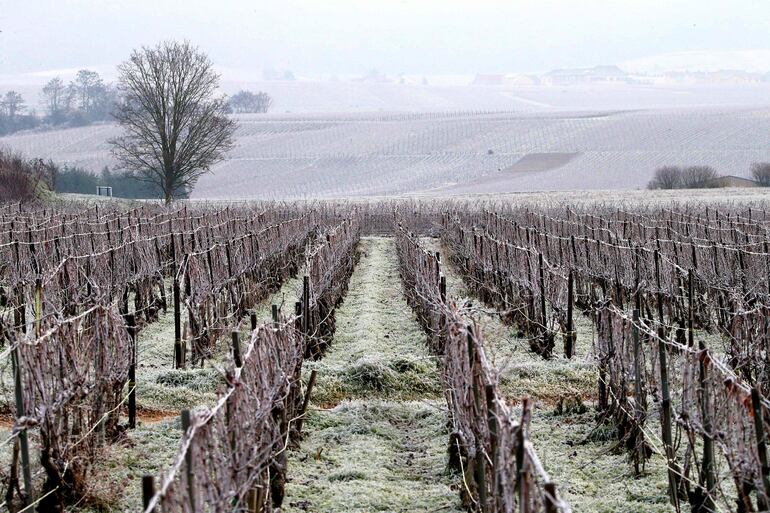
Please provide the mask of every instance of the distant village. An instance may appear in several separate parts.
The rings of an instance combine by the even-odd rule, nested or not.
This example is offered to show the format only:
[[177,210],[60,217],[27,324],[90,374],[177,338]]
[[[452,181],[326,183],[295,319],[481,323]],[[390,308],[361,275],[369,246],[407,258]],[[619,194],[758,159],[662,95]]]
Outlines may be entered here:
[[681,71],[673,71],[647,74],[629,73],[614,65],[601,65],[588,68],[580,68],[558,69],[541,74],[512,73],[508,74],[477,74],[472,85],[499,86],[564,86],[598,84],[641,84],[662,85],[733,84],[737,85],[742,84],[770,83],[770,73],[758,73],[739,70],[722,70],[709,72],[699,71],[695,72]]

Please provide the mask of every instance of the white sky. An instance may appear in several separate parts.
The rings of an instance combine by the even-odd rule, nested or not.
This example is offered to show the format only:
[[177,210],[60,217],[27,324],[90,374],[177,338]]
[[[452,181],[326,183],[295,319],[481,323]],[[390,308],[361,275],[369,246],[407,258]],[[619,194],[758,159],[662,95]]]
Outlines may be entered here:
[[384,73],[447,74],[470,74],[478,72],[543,71],[554,68],[613,63],[671,52],[769,49],[770,45],[770,2],[766,0],[551,0],[467,1],[445,0],[271,0],[0,0],[0,75],[91,66],[109,69],[127,57],[132,48],[167,38],[187,38],[202,48],[219,67],[244,70],[291,69],[297,74],[359,74],[375,68]]

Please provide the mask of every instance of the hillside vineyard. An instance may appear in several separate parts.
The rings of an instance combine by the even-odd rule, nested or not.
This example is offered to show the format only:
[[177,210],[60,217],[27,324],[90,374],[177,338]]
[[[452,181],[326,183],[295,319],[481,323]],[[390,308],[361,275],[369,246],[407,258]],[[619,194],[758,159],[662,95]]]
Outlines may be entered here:
[[[583,189],[616,189],[645,188],[657,167],[668,165],[710,165],[723,175],[749,176],[751,163],[770,161],[770,111],[763,107],[720,108],[695,107],[688,109],[610,110],[523,112],[499,112],[237,115],[236,146],[225,161],[201,178],[191,195],[200,199],[250,198],[254,199],[321,198],[402,194],[412,192],[451,194]],[[117,125],[105,124],[78,128],[19,134],[0,138],[2,144],[24,153],[100,172],[105,165],[115,167],[107,140],[121,134]]]
[[770,217],[763,207],[738,205],[616,206],[605,204],[557,207],[435,201],[196,204],[3,205],[0,209],[0,379],[6,421],[0,426],[4,506],[9,510],[61,511],[71,507],[152,512],[250,511],[458,511],[549,513],[577,511],[763,511],[770,508],[770,480],[765,433],[770,429],[769,400]]

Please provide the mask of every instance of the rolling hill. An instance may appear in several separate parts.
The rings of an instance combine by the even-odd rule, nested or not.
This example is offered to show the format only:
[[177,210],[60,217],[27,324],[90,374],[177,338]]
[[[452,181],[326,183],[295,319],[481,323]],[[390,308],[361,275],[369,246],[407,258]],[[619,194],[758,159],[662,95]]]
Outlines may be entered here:
[[[770,160],[770,107],[742,108],[692,108],[681,109],[603,110],[573,112],[515,112],[280,114],[239,116],[236,146],[227,160],[202,177],[192,195],[198,198],[272,198],[329,197],[439,192],[452,194],[576,189],[624,189],[644,187],[658,166],[669,164],[704,164],[714,166],[720,174],[747,176],[751,162]],[[95,169],[114,164],[107,140],[120,133],[118,126],[106,124],[79,128],[18,134],[0,139],[0,144],[28,154]]]

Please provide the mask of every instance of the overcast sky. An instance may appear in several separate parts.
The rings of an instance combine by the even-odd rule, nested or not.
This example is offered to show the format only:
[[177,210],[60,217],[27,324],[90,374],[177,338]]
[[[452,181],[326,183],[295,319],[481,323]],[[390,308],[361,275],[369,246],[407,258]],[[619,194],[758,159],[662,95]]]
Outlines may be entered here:
[[769,49],[770,45],[770,6],[767,0],[512,0],[495,2],[484,0],[461,1],[449,0],[350,0],[0,0],[0,75],[91,66],[108,69],[127,57],[132,48],[168,38],[187,38],[207,52],[220,68],[259,71],[265,68],[292,69],[297,75],[358,74],[374,69],[390,74],[470,74],[478,72],[541,71],[555,68],[621,62],[669,52]]

